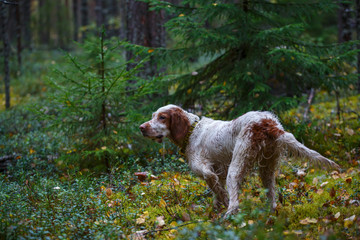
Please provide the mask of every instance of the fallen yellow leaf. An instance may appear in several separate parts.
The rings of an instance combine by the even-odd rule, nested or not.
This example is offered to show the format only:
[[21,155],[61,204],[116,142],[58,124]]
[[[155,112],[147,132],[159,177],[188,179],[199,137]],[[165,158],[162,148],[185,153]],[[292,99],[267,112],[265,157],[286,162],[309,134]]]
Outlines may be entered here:
[[348,228],[349,227],[352,225],[356,217],[357,216],[353,215],[351,217],[344,219],[344,227]]
[[109,198],[113,193],[111,188],[107,188],[106,190],[106,194]]
[[159,206],[163,208],[165,208],[167,204],[166,203],[162,198],[160,201],[160,202]]

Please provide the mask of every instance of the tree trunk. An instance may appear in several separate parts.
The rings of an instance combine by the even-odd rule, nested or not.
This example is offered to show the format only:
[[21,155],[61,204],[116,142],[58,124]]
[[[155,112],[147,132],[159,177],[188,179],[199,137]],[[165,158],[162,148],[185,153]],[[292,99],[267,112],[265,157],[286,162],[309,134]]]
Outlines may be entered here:
[[340,43],[344,42],[351,41],[352,37],[351,20],[351,8],[349,3],[345,3],[341,2],[339,3],[338,18],[338,39]]
[[119,15],[119,5],[118,0],[110,0],[110,2],[108,4],[108,17],[109,15],[112,20],[113,18],[112,24],[108,23],[108,37],[117,36],[119,36],[119,25],[114,22],[118,21],[118,19],[117,19]]
[[115,17],[119,15],[119,7],[118,0],[110,0],[110,3],[108,8],[109,12],[109,15],[113,17]]
[[31,4],[32,0],[23,0],[22,3],[23,25],[22,23],[23,29],[23,39],[24,39],[23,43],[23,47],[29,49],[31,49],[32,36],[30,24],[31,20]]
[[106,102],[105,95],[106,97],[106,92],[105,66],[105,57],[104,46],[105,30],[103,27],[101,30],[101,35],[100,61],[99,71],[98,73],[101,80],[102,92],[104,98],[102,102],[102,110],[101,119],[103,130],[106,134],[107,129],[106,116]]
[[308,98],[307,105],[304,112],[303,117],[304,120],[306,121],[308,119],[308,115],[310,111],[311,105],[313,101],[315,94],[315,89],[313,88],[311,88],[310,91]]
[[88,4],[87,0],[81,0],[81,18],[82,34],[82,39],[83,41],[86,36],[87,29],[86,31],[86,29],[88,25]]
[[99,29],[101,27],[104,22],[103,15],[103,4],[102,6],[103,0],[97,0],[95,1],[96,5],[95,7],[96,19],[96,25]]
[[[142,45],[149,47],[165,47],[165,42],[164,13],[163,11],[157,12],[153,11],[149,11],[149,6],[147,3],[129,0],[127,0],[127,17],[126,21],[127,25],[127,40],[134,44]],[[157,72],[157,66],[150,61],[146,65],[146,70],[144,73],[145,76],[154,76]],[[127,60],[131,60],[134,56],[131,52],[127,52]],[[128,67],[131,68],[132,64]]]
[[73,16],[74,30],[74,34],[73,39],[76,41],[78,41],[79,23],[78,18],[78,8],[79,8],[78,4],[78,0],[73,0]]
[[[338,17],[338,43],[342,43],[353,40],[352,39],[351,18],[351,7],[349,3],[345,3],[340,0],[339,4]],[[338,119],[341,119],[341,113],[340,96],[340,92],[338,88],[335,89],[337,115]]]
[[[103,131],[106,136],[108,135],[107,123],[106,98],[106,88],[105,67],[105,58],[104,45],[105,33],[105,29],[104,25],[101,29],[100,48],[100,58],[99,71],[98,73],[101,80],[101,90],[103,95],[102,106],[102,110],[101,117],[102,127]],[[110,170],[110,160],[108,154],[105,154],[104,162],[108,171]]]
[[65,21],[65,19],[63,19],[63,17],[66,13],[64,12],[63,5],[62,1],[57,1],[56,4],[56,10],[57,8],[56,15],[56,19],[57,37],[57,42],[59,47],[63,49],[65,45],[65,35],[66,33],[64,31],[63,21]]
[[119,8],[120,20],[120,26],[119,33],[118,35],[120,40],[126,40],[127,36],[127,24],[126,24],[128,16],[127,5],[128,0],[119,0],[120,2],[120,6],[123,6]]
[[50,15],[47,2],[46,0],[39,0],[39,27],[38,25],[39,30],[39,34],[40,44],[47,45],[49,45],[50,41],[50,23],[51,25],[50,19]]
[[96,26],[100,29],[103,24],[106,30],[108,29],[108,24],[107,17],[109,13],[109,8],[108,10],[109,4],[108,6],[107,0],[96,0],[95,12],[96,14]]
[[[356,0],[356,30],[357,40],[360,41],[360,0]],[[358,79],[358,83],[357,90],[360,95],[360,52],[358,52],[357,61],[357,65]],[[357,44],[357,49],[360,50],[360,44]]]
[[18,67],[19,73],[21,73],[22,63],[22,59],[21,55],[22,51],[22,16],[21,7],[23,3],[23,0],[18,0],[16,7],[16,30],[17,48],[17,55]]
[[0,11],[2,27],[2,36],[4,56],[4,75],[5,95],[5,108],[8,109],[10,108],[10,73],[9,64],[10,46],[10,42],[8,32],[8,13],[7,15],[8,10],[7,6],[4,3],[0,2]]

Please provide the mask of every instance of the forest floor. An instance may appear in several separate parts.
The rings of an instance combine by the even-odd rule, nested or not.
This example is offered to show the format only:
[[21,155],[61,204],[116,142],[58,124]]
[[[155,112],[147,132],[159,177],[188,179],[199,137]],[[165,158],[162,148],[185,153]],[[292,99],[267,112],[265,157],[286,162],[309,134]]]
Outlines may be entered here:
[[[159,165],[163,161],[164,167],[152,175],[152,171],[138,165],[134,168],[126,169],[124,165],[118,165],[112,169],[110,173],[99,174],[71,165],[67,165],[53,157],[40,154],[39,145],[49,141],[49,133],[44,135],[33,132],[32,128],[39,130],[36,122],[30,122],[13,108],[11,116],[20,117],[15,121],[19,129],[1,129],[8,141],[0,144],[2,150],[9,148],[8,144],[16,144],[27,150],[27,154],[15,156],[17,162],[0,174],[0,201],[1,221],[0,226],[1,236],[7,238],[37,238],[60,239],[89,238],[102,239],[107,237],[141,239],[153,238],[162,239],[174,238],[187,239],[226,239],[249,238],[266,239],[273,238],[340,239],[358,239],[360,235],[360,194],[359,147],[354,147],[359,141],[360,124],[357,115],[351,111],[344,113],[340,121],[331,112],[335,102],[322,102],[311,107],[311,118],[304,127],[304,139],[307,134],[314,134],[308,137],[311,146],[337,162],[342,166],[342,172],[317,170],[303,162],[292,162],[284,158],[277,176],[278,207],[275,213],[269,213],[266,202],[265,191],[261,186],[257,174],[252,174],[244,184],[240,197],[240,213],[229,220],[224,221],[220,218],[224,212],[216,212],[212,206],[212,196],[205,183],[187,170],[185,160],[168,150],[165,158],[144,155],[145,160]],[[296,126],[299,115],[297,110],[286,112],[281,118],[290,129]],[[356,96],[342,100],[355,112],[359,112],[360,97]],[[171,167],[174,162],[184,168]],[[26,134],[20,138],[18,130]],[[149,171],[145,174],[135,174],[142,171]],[[142,159],[131,159],[135,163]],[[77,153],[68,150],[69,155]],[[6,115],[3,111],[2,118]]]
[[[305,121],[302,116],[304,109],[300,107],[282,114],[280,118],[286,130],[292,132],[301,142],[341,165],[341,171],[326,171],[309,166],[306,161],[293,161],[289,158],[283,158],[277,176],[277,210],[271,213],[266,202],[266,192],[262,187],[256,173],[250,175],[244,183],[240,196],[240,213],[227,220],[222,219],[223,211],[214,211],[212,195],[205,183],[191,173],[184,159],[175,153],[171,148],[157,150],[147,154],[130,156],[112,167],[108,173],[99,173],[63,160],[77,154],[63,135],[48,130],[43,122],[39,121],[26,103],[33,100],[26,94],[21,93],[21,81],[18,81],[18,86],[13,89],[17,106],[7,111],[0,110],[0,157],[1,161],[0,186],[0,239],[174,239],[360,239],[360,233],[360,115],[360,95],[342,98],[340,102],[342,112],[340,118],[336,114],[336,102],[326,94],[320,92],[316,97],[317,102],[310,107],[309,119]],[[40,85],[33,92],[45,91],[45,86]],[[53,149],[61,149],[61,156]]]

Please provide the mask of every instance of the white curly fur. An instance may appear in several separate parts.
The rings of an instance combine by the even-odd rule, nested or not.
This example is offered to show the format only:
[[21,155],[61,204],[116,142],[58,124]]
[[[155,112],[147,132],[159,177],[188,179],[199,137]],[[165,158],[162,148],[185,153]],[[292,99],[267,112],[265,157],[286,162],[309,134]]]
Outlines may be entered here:
[[[222,205],[228,208],[225,217],[237,212],[239,204],[238,197],[241,184],[248,173],[253,170],[254,165],[258,166],[260,177],[264,187],[268,189],[267,194],[272,211],[276,208],[275,183],[275,174],[279,161],[279,157],[287,151],[295,157],[306,158],[319,164],[323,164],[327,167],[336,168],[340,168],[337,164],[305,146],[296,140],[292,134],[285,131],[276,116],[269,112],[249,112],[231,121],[221,121],[203,117],[200,121],[198,116],[188,112],[175,105],[167,105],[157,110],[153,115],[151,120],[141,125],[140,128],[144,135],[161,143],[163,137],[169,137],[172,141],[171,132],[175,129],[168,128],[169,124],[159,121],[159,116],[164,113],[167,113],[167,121],[171,121],[171,111],[181,111],[185,126],[192,125],[195,121],[199,121],[188,139],[188,143],[185,150],[185,154],[189,165],[193,172],[205,180],[215,195],[215,204],[218,208]],[[183,147],[183,140],[178,141],[174,141],[178,146]]]

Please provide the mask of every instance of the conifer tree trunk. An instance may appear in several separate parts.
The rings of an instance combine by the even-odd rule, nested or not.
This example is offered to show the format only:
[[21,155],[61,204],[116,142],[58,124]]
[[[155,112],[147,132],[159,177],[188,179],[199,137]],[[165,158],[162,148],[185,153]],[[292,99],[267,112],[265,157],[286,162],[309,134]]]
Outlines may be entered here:
[[118,37],[119,35],[120,40],[126,40],[127,36],[127,24],[126,24],[128,16],[127,5],[128,0],[119,0],[120,3],[119,3],[121,7],[119,9],[120,19],[121,17],[120,23],[120,27]]
[[[356,0],[356,28],[357,40],[360,41],[360,0]],[[357,62],[357,71],[359,75],[358,77],[357,90],[359,94],[360,92],[360,52],[358,53]],[[360,50],[360,44],[357,44],[357,49]]]
[[64,31],[62,21],[66,20],[61,18],[64,16],[63,8],[62,1],[57,1],[56,4],[56,9],[57,9],[56,13],[56,17],[57,21],[56,20],[57,26],[57,42],[59,47],[60,45],[60,48],[64,48],[65,44],[65,43],[64,39],[66,34]]
[[[104,28],[101,33],[101,41],[100,58],[99,76],[101,80],[102,92],[103,96],[105,96],[105,68],[104,55],[105,55],[104,51],[103,47],[104,49]],[[101,116],[102,120],[102,126],[104,131],[106,132],[106,100],[104,99],[102,103],[102,112]]]
[[32,0],[23,0],[22,2],[22,6],[23,24],[22,23],[23,31],[23,40],[24,38],[23,44],[23,48],[31,49],[32,36],[30,24],[31,20],[31,6]]
[[[118,0],[110,0],[110,1],[108,4],[108,16],[110,16],[112,18],[117,18],[119,15],[119,5]],[[109,30],[111,28],[111,31],[108,31],[108,34],[106,34],[110,37],[114,36],[118,36],[119,34],[119,28],[116,28],[116,24],[112,24],[112,27],[108,22],[108,26]]]
[[39,27],[39,33],[40,43],[46,45],[48,45],[50,41],[50,31],[49,27],[50,23],[50,13],[47,12],[48,9],[46,9],[47,7],[46,0],[39,0],[39,24],[38,29]]
[[341,2],[339,3],[338,18],[338,39],[340,43],[344,42],[349,41],[352,39],[351,22],[351,8],[349,3],[345,3]]
[[73,10],[73,16],[74,30],[74,34],[73,32],[74,36],[73,37],[75,41],[78,41],[79,22],[78,21],[78,0],[73,0],[73,6],[72,4]]
[[10,42],[8,32],[8,9],[4,2],[0,2],[0,21],[2,25],[2,37],[4,53],[4,75],[5,95],[5,108],[8,109],[10,108],[10,73],[9,64],[10,46]]
[[[349,41],[351,41],[352,37],[351,20],[351,8],[349,3],[345,3],[341,1],[339,2],[338,19],[338,41],[339,43],[343,43]],[[335,91],[337,114],[338,119],[341,119],[341,117],[340,94],[339,89],[335,89]]]
[[[102,103],[101,116],[102,129],[104,133],[104,135],[108,135],[107,123],[107,119],[106,117],[107,113],[106,108],[106,93],[105,64],[104,40],[105,38],[105,27],[103,26],[101,30],[100,47],[100,58],[99,75],[101,83],[101,89],[103,97]],[[104,159],[106,167],[109,172],[110,169],[110,162],[109,158],[106,153],[105,158],[106,159]]]
[[103,24],[106,30],[108,29],[108,24],[107,17],[109,13],[109,4],[108,6],[107,0],[96,0],[95,12],[96,14],[96,25],[99,29]]
[[[165,20],[163,11],[157,12],[153,11],[149,11],[149,6],[147,3],[129,0],[126,2],[127,8],[127,17],[126,22],[127,36],[127,40],[132,43],[149,47],[165,47],[165,33],[164,22]],[[144,75],[150,76],[154,76],[157,72],[156,65],[151,63],[151,61],[146,64],[146,71],[144,71]],[[127,60],[130,60],[133,56],[131,52],[127,52]],[[133,66],[129,66],[130,68]]]
[[[88,26],[88,4],[87,0],[81,0],[81,26],[84,27]],[[86,36],[86,31],[84,28],[82,31],[82,39],[83,41]]]
[[99,29],[104,22],[103,9],[103,0],[97,0],[95,1],[96,5],[95,7],[96,19],[96,25]]
[[16,6],[16,30],[17,48],[17,54],[18,68],[19,72],[21,72],[22,60],[21,56],[22,50],[22,36],[21,32],[22,26],[22,20],[21,5],[23,1],[24,0],[18,0]]
[[110,0],[109,7],[108,5],[109,14],[114,17],[118,15],[119,13],[119,8],[118,1],[116,0]]

